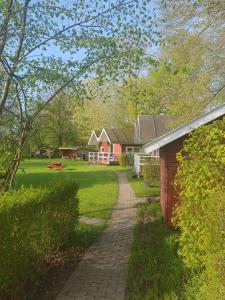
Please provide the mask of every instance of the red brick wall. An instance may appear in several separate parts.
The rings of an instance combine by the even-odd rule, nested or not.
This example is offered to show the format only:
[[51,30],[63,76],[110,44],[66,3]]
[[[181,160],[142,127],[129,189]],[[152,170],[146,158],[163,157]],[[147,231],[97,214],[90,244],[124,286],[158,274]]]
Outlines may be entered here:
[[177,193],[175,192],[173,184],[177,169],[178,165],[176,158],[176,154],[181,150],[183,146],[184,137],[165,146],[160,149],[160,172],[161,176],[160,181],[160,187],[161,191],[160,200],[165,222],[169,226],[171,223],[172,212],[174,206],[179,200]]

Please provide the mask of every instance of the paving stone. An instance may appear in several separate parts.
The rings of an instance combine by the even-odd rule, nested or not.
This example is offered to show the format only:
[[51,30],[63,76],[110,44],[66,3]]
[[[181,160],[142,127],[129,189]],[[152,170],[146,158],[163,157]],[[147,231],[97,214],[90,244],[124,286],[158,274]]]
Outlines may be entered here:
[[83,223],[91,225],[102,225],[103,223],[103,221],[97,218],[84,216],[80,216],[79,220],[80,220],[81,223]]
[[129,254],[133,239],[133,227],[135,222],[136,212],[136,205],[144,199],[136,199],[134,193],[129,184],[124,173],[122,172],[117,172],[119,187],[118,201],[116,206],[113,211],[111,219],[108,224],[108,226],[95,244],[89,248],[84,257],[67,282],[62,290],[56,298],[56,300],[68,300],[72,299],[81,300],[124,300],[126,282],[126,278],[128,266]]

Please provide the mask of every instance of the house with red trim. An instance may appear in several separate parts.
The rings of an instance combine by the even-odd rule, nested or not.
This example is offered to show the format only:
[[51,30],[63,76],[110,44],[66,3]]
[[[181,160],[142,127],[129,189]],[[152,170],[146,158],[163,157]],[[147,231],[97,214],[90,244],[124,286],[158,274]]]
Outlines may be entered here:
[[150,141],[143,146],[144,153],[148,154],[154,151],[158,150],[160,158],[160,199],[162,211],[164,218],[165,224],[170,225],[174,206],[179,202],[179,196],[174,189],[173,183],[174,181],[178,166],[178,162],[176,158],[177,153],[182,150],[184,141],[188,138],[190,133],[197,128],[201,126],[209,124],[216,120],[221,119],[225,116],[225,104],[224,104],[204,114],[195,119],[194,120],[183,125],[160,136],[157,138]]
[[[116,128],[104,128],[100,131],[92,131],[88,144],[90,146],[95,146],[99,149],[97,153],[89,153],[89,161],[110,165],[111,164],[118,164],[119,155],[123,153],[139,153],[143,151],[142,146],[149,141],[155,139],[159,136],[167,132],[175,126],[176,117],[172,116],[164,115],[148,116],[150,115],[140,115],[137,119],[133,128],[126,129]],[[160,155],[157,149],[150,154],[154,156]]]

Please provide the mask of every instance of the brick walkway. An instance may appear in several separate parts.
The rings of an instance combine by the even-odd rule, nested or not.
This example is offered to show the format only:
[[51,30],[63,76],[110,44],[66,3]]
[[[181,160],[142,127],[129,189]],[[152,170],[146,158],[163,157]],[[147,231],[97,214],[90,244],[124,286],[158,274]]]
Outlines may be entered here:
[[121,172],[117,172],[119,183],[119,192],[118,201],[113,211],[111,220],[109,225],[98,240],[86,253],[84,257],[60,293],[55,300],[114,300],[124,300],[125,288],[129,254],[130,248],[132,244],[133,232],[133,226],[135,222],[135,208],[137,201],[125,175]]

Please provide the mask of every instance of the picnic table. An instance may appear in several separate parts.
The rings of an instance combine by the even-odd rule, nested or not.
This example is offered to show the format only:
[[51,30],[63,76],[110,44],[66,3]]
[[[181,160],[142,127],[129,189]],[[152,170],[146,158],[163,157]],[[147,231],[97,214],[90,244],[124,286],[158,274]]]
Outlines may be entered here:
[[64,169],[64,165],[61,163],[53,163],[49,165],[48,166],[49,169],[54,169],[63,170]]

